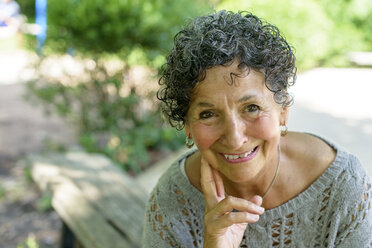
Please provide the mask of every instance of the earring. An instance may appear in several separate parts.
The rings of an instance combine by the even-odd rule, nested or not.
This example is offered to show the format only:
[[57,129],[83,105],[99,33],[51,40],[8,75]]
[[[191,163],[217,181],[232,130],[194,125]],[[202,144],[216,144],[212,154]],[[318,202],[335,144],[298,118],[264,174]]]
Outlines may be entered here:
[[287,134],[288,130],[287,126],[286,125],[285,123],[284,125],[280,125],[280,132],[281,136],[285,136]]
[[189,138],[189,136],[186,136],[186,142],[185,142],[187,147],[190,148],[194,145],[194,142],[192,138]]

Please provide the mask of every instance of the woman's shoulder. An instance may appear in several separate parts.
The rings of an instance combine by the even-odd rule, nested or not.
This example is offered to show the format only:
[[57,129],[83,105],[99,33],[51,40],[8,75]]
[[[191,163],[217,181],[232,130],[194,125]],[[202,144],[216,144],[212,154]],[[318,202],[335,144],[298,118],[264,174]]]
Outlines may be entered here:
[[187,189],[184,182],[182,173],[180,169],[180,163],[182,163],[183,155],[181,157],[175,160],[169,167],[161,176],[150,194],[147,204],[146,211],[149,216],[156,221],[156,216],[163,216],[161,217],[165,222],[170,221],[169,218],[172,218],[175,212],[179,211],[180,206],[179,202],[181,202],[183,197],[185,194]]
[[284,149],[286,156],[288,160],[292,164],[291,168],[296,171],[299,177],[303,179],[304,182],[307,182],[307,186],[308,186],[323,174],[332,164],[335,160],[337,155],[337,148],[324,140],[316,136],[304,133],[294,132],[289,132],[285,138]]
[[369,177],[356,156],[346,151],[338,145],[331,141],[323,137],[308,133],[290,132],[289,137],[290,143],[292,148],[288,149],[288,154],[296,163],[304,174],[315,180],[325,173],[328,169],[331,171],[337,171],[342,174],[346,173],[349,177],[360,178]]
[[[177,158],[162,175],[153,189],[150,197],[156,198],[160,202],[168,201],[172,199],[176,201],[176,202],[182,198],[186,198],[190,196],[194,195],[196,189],[192,186],[186,176],[184,171],[182,169],[187,157],[188,157],[195,152],[195,150],[191,150],[186,152]],[[168,202],[166,205],[169,206]]]
[[288,152],[289,156],[302,164],[306,166],[311,166],[313,170],[315,167],[322,171],[329,167],[332,163],[335,160],[338,148],[330,142],[329,142],[324,139],[314,135],[306,133],[294,132],[289,132],[288,135],[288,141],[289,147]]
[[295,172],[297,180],[302,182],[299,186],[301,192],[306,189],[315,182],[320,180],[324,183],[328,184],[335,180],[346,177],[348,179],[348,183],[344,183],[342,187],[352,187],[353,182],[359,181],[363,178],[368,179],[368,176],[365,170],[356,156],[346,151],[336,144],[322,137],[312,134],[305,133],[289,132],[284,143],[287,161],[290,161],[291,166],[287,167]]
[[[313,167],[318,167],[324,170],[334,164],[338,166],[343,166],[349,169],[354,170],[358,169],[361,165],[359,159],[354,155],[348,152],[332,141],[320,136],[313,134],[309,133],[293,132],[288,133],[289,138],[287,142],[291,144],[288,150],[289,156],[295,159],[302,164]],[[356,172],[361,170],[357,170]]]
[[[365,206],[368,201],[365,196],[371,195],[371,180],[356,156],[346,151],[336,144],[321,137],[310,134],[292,133],[288,133],[287,141],[283,144],[283,148],[289,153],[284,160],[291,161],[291,165],[286,167],[288,173],[294,173],[295,177],[287,177],[284,186],[289,184],[293,187],[286,187],[293,191],[289,191],[290,200],[290,204],[283,204],[278,209],[291,211],[287,206],[306,206],[316,199],[322,199],[322,203],[331,200],[337,205],[342,206],[343,209],[355,208],[357,201],[359,205],[362,201]],[[296,146],[293,150],[288,152],[290,146]],[[272,213],[280,213],[275,208]]]
[[158,181],[152,191],[151,195],[155,194],[161,196],[169,196],[170,191],[180,183],[180,179],[182,179],[182,173],[180,169],[180,163],[181,163],[184,156],[182,154],[182,156],[178,158],[170,164],[170,165],[160,177]]

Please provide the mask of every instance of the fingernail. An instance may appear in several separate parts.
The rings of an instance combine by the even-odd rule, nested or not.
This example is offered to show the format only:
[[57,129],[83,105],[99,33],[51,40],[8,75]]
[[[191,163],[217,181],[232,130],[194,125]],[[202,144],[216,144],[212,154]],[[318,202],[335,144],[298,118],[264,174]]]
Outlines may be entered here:
[[259,215],[253,215],[252,217],[253,221],[258,221],[259,219]]
[[263,213],[265,210],[263,207],[257,206],[256,205],[256,209],[260,212]]

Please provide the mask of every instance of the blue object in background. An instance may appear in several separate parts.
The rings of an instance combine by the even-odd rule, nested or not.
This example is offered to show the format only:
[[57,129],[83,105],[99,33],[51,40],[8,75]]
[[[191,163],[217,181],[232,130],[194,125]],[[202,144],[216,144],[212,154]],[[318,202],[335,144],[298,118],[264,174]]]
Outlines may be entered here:
[[44,45],[46,39],[47,21],[47,0],[35,0],[35,10],[36,16],[35,23],[39,25],[41,28],[40,34],[39,32],[37,35],[37,45],[36,50],[39,52],[41,52]]

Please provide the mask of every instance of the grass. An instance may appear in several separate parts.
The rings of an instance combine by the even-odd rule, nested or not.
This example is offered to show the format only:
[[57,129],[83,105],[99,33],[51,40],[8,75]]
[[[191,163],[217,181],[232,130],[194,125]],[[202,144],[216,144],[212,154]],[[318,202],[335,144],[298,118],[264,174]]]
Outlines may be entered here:
[[33,235],[29,235],[29,236],[26,240],[26,241],[17,245],[17,248],[40,248],[40,247],[35,238]]

